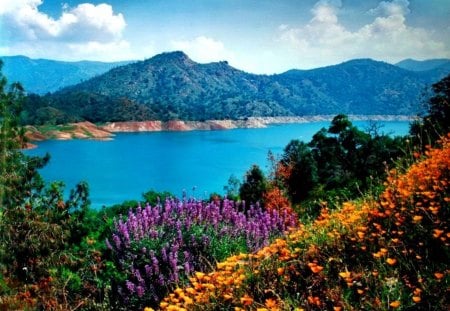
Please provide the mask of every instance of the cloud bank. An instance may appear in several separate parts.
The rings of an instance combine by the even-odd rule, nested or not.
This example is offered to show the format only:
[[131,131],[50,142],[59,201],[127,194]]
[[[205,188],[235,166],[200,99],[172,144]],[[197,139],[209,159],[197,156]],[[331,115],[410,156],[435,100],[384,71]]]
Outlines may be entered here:
[[66,5],[62,6],[62,14],[57,20],[38,10],[43,0],[3,0],[0,9],[0,14],[3,40],[0,44],[0,50],[12,54],[26,54],[30,56],[40,56],[44,54],[56,58],[72,58],[77,59],[84,58],[88,59],[97,57],[108,58],[120,57],[129,47],[129,43],[121,37],[126,24],[123,14],[115,14],[111,6],[107,4],[94,5],[89,3],[84,3],[71,8]]
[[330,64],[330,61],[337,63],[353,58],[371,58],[383,60],[390,62],[396,62],[407,57],[421,59],[437,57],[450,57],[450,45],[444,41],[433,40],[433,34],[425,29],[408,26],[406,17],[410,12],[408,0],[395,0],[391,1],[381,1],[378,6],[365,13],[374,17],[371,22],[353,31],[346,28],[339,20],[339,15],[343,4],[339,1],[319,1],[311,10],[312,17],[306,25],[299,26],[279,25],[279,40],[291,48],[291,53],[295,55],[300,63],[308,67],[315,67]]
[[[339,0],[318,0],[312,8],[299,3],[297,20],[290,14],[278,16],[274,11],[273,21],[250,18],[240,24],[242,32],[227,24],[229,17],[224,18],[221,23],[212,23],[210,18],[205,19],[197,12],[185,12],[194,22],[183,20],[173,12],[160,11],[154,6],[148,16],[162,15],[149,22],[143,19],[134,6],[139,0],[128,0],[130,6],[124,7],[130,25],[128,26],[123,13],[114,11],[111,5],[104,3],[100,4],[84,3],[71,7],[63,5],[59,8],[49,0],[0,0],[0,55],[26,55],[30,57],[75,60],[85,59],[106,61],[149,58],[159,51],[183,50],[194,60],[202,63],[225,60],[237,68],[256,73],[277,73],[293,68],[305,69],[339,63],[354,58],[371,58],[393,63],[406,58],[424,59],[437,58],[450,58],[450,27],[423,26],[433,16],[422,16],[413,0],[380,0],[371,8],[360,11],[362,6]],[[234,9],[247,9],[257,16],[268,16],[264,8],[252,7],[243,2],[235,5]],[[55,10],[60,9],[59,15],[50,15],[42,11],[41,6],[44,1]],[[417,22],[418,18],[422,20],[422,28],[411,23]],[[170,0],[172,4],[180,3],[184,0]]]

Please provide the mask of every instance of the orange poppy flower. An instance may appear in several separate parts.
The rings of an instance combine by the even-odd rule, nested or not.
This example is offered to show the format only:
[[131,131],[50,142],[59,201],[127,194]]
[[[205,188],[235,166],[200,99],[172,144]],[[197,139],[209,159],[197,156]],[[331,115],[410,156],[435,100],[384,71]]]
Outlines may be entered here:
[[240,299],[241,303],[245,306],[248,306],[252,304],[253,302],[253,298],[252,298],[246,294],[247,295],[245,295],[241,298]]
[[388,264],[392,266],[396,264],[397,262],[398,261],[394,258],[387,258],[386,261]]
[[421,297],[419,296],[413,296],[412,299],[415,303],[419,303],[421,301]]

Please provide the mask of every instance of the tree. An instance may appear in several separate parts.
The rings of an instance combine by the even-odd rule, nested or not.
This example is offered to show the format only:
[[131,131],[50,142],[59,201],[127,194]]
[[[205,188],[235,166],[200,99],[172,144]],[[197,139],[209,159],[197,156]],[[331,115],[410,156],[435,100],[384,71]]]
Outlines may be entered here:
[[[371,134],[364,132],[355,127],[345,115],[337,115],[332,121],[328,129],[323,128],[314,135],[311,141],[307,144],[298,140],[292,140],[286,147],[277,168],[277,174],[289,196],[293,204],[301,203],[312,204],[316,201],[331,200],[338,202],[344,199],[349,199],[359,195],[370,188],[376,180],[384,177],[386,170],[386,165],[403,155],[405,138],[392,138],[386,135],[380,135],[377,130]],[[311,212],[315,212],[308,207]]]
[[291,199],[293,203],[298,203],[307,198],[312,190],[316,187],[318,179],[317,170],[317,163],[313,157],[313,154],[309,146],[305,143],[298,140],[293,140],[285,147],[283,156],[279,164],[283,166],[290,172],[287,174],[283,174],[284,183]]
[[432,85],[432,90],[434,94],[428,101],[428,112],[422,119],[412,124],[410,131],[414,138],[416,144],[422,145],[423,148],[425,144],[434,145],[437,140],[442,136],[450,132],[450,74],[438,82]]
[[261,169],[257,165],[253,165],[250,170],[246,174],[244,180],[239,190],[240,198],[245,201],[249,203],[256,203],[261,201],[263,197],[263,193],[264,193],[267,187],[266,179],[264,174]]
[[239,190],[241,185],[240,180],[233,174],[229,177],[227,185],[224,186],[224,190],[226,191],[226,195],[228,199],[235,200],[235,201],[238,199],[239,195]]
[[[5,293],[10,295],[9,299],[2,299],[0,308],[13,309],[53,309],[58,303],[70,304],[91,294],[92,290],[80,292],[92,282],[92,274],[89,268],[89,257],[81,258],[79,246],[88,232],[85,220],[89,205],[87,184],[80,182],[72,192],[68,200],[64,201],[62,183],[53,183],[46,187],[38,171],[49,159],[48,155],[43,158],[26,156],[20,150],[26,143],[23,129],[20,125],[21,108],[25,92],[19,83],[14,83],[6,90],[7,81],[0,71],[0,267],[4,284],[0,288],[0,295],[4,298]],[[84,283],[79,292],[67,293],[67,286],[71,287],[71,280],[64,277],[68,273],[76,273],[83,268]],[[9,289],[5,290],[5,285],[9,285]],[[29,288],[34,288],[31,295]],[[77,250],[70,255],[72,249]]]
[[39,191],[43,189],[44,184],[37,170],[45,165],[49,159],[48,155],[42,158],[38,157],[27,157],[19,150],[27,145],[24,130],[20,125],[20,119],[22,103],[24,98],[24,91],[22,87],[19,83],[14,83],[9,87],[9,91],[6,91],[7,80],[1,73],[2,63],[0,60],[0,209],[4,211],[5,209],[12,208],[23,203],[25,198],[33,196],[36,190]]

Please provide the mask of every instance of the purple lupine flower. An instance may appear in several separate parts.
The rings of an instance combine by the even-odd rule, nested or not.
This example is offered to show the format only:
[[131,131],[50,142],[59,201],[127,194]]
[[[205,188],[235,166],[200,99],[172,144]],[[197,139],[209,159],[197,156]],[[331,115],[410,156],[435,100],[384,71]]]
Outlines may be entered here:
[[145,283],[144,282],[144,280],[141,275],[139,269],[134,269],[134,272],[133,273],[139,284]]
[[113,240],[115,244],[116,249],[119,250],[121,249],[121,242],[119,236],[118,236],[115,234],[113,234]]
[[128,280],[126,282],[126,286],[129,292],[132,294],[135,292],[135,284]]
[[[127,219],[121,217],[114,221],[114,231],[110,239],[111,250],[116,253],[116,262],[121,268],[134,267],[128,271],[128,280],[125,287],[129,289],[124,295],[124,301],[132,301],[131,297],[138,298],[142,293],[142,289],[148,293],[147,297],[153,297],[154,301],[158,301],[157,293],[162,293],[165,287],[179,281],[182,274],[187,275],[191,274],[194,268],[204,269],[200,256],[208,257],[212,238],[217,239],[223,237],[227,239],[233,238],[244,239],[250,253],[269,243],[269,238],[283,233],[289,223],[295,223],[295,217],[289,214],[280,215],[275,211],[264,211],[260,205],[249,205],[248,210],[243,201],[240,205],[226,199],[221,202],[213,202],[207,203],[185,198],[183,200],[167,199],[164,204],[160,203],[153,207],[148,204],[143,209],[140,205],[134,212],[130,210]],[[206,233],[213,231],[213,236],[209,237]],[[195,225],[196,231],[189,231]]]
[[144,267],[146,274],[146,275],[149,279],[153,274],[152,266],[151,266],[147,264]]
[[163,261],[166,262],[168,261],[167,251],[167,247],[165,246],[164,246],[161,251]]
[[142,286],[140,285],[136,287],[136,292],[138,296],[139,297],[140,297],[144,296],[145,292],[145,288]]
[[106,239],[105,241],[106,245],[109,250],[112,250],[113,248],[109,241],[109,239]]
[[164,276],[161,274],[159,274],[158,277],[158,285],[162,286],[166,285],[165,284]]
[[190,275],[192,270],[192,266],[191,266],[190,262],[186,261],[188,262],[185,262],[184,267],[185,273],[186,275]]
[[151,256],[152,266],[152,268],[155,274],[158,274],[159,272],[159,264],[158,260],[155,256]]

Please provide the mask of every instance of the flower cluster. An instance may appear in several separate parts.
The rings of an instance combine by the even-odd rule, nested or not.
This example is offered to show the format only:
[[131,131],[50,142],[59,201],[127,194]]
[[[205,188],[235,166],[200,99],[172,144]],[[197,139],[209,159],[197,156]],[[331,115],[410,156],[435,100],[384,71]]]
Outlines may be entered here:
[[347,202],[338,210],[332,212],[324,208],[315,223],[299,226],[283,239],[278,239],[255,253],[233,256],[218,264],[215,271],[193,276],[189,286],[170,293],[159,306],[164,310],[202,310],[225,309],[244,310],[360,310],[421,309],[447,310],[450,305],[448,290],[450,282],[449,218],[450,184],[450,138],[442,142],[442,148],[428,150],[424,157],[410,167],[406,173],[401,174],[397,171],[391,171],[380,198],[370,198],[357,202]]
[[295,216],[287,213],[280,214],[276,210],[264,211],[259,205],[247,207],[237,204],[229,200],[208,203],[191,200],[182,201],[174,200],[166,200],[164,205],[139,207],[134,211],[130,211],[126,220],[120,219],[115,222],[112,237],[106,242],[114,257],[118,268],[126,273],[127,279],[123,284],[118,286],[117,291],[124,302],[141,306],[145,303],[149,306],[155,306],[166,293],[167,289],[183,282],[195,271],[206,271],[216,260],[222,260],[233,253],[241,251],[252,252],[268,244],[271,238],[283,234],[289,227],[295,225]]

